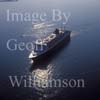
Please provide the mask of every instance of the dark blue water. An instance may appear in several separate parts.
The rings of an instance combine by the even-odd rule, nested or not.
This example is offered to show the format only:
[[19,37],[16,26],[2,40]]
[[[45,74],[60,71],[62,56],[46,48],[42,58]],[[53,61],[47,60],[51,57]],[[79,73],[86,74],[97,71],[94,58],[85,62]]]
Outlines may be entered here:
[[[82,100],[86,99],[90,100],[97,97],[99,93],[100,75],[100,15],[99,10],[100,8],[100,4],[99,0],[65,0],[60,1],[56,0],[35,0],[37,1],[31,0],[20,0],[16,2],[0,2],[0,95],[2,98],[2,100],[43,100],[47,99],[54,100]],[[15,51],[9,51],[6,46],[7,41],[10,39],[17,39],[17,43],[24,42],[26,43],[31,41],[35,41],[36,39],[44,36],[44,34],[40,33],[38,33],[42,30],[37,30],[39,31],[35,32],[32,29],[32,23],[31,21],[27,22],[7,22],[6,16],[6,12],[8,8],[11,12],[31,12],[29,13],[36,12],[44,12],[46,11],[50,16],[50,11],[53,9],[59,9],[65,12],[69,12],[72,14],[71,15],[68,22],[66,26],[69,30],[72,30],[71,39],[69,43],[55,54],[54,55],[56,56],[50,57],[49,57],[43,61],[36,65],[30,63],[30,61],[28,58],[30,51],[26,50],[21,51],[18,49]],[[20,77],[22,75],[29,75],[38,77],[42,80],[44,78],[63,79],[67,78],[68,79],[84,79],[85,81],[85,88],[60,88],[52,89],[54,88],[48,89],[41,89],[33,87],[34,88],[23,88],[23,86],[19,87],[21,88],[15,87],[13,88],[10,81],[8,76],[13,76],[16,75]],[[25,37],[22,35],[31,35],[31,37],[29,36]],[[56,26],[56,27],[60,25],[57,21]],[[53,22],[50,23],[54,24]]]

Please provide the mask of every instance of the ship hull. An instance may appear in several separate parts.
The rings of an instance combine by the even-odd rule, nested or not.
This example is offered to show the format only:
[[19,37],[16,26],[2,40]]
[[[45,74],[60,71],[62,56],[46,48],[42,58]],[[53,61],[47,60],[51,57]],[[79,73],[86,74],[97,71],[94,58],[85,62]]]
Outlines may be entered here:
[[48,49],[48,51],[34,58],[31,59],[35,62],[33,63],[40,61],[40,60],[44,60],[50,56],[54,55],[57,51],[61,49],[61,47],[68,43],[70,40],[70,32],[69,35],[67,35],[57,44],[52,48],[50,49]]

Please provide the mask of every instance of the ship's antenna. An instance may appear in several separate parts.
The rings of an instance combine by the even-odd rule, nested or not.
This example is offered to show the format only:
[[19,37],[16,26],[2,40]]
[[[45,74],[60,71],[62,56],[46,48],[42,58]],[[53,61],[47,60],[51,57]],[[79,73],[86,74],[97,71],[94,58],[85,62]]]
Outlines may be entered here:
[[67,23],[61,23],[61,30],[66,30],[66,27]]
[[61,30],[64,30],[64,26],[62,22],[61,24],[61,28],[60,26]]
[[66,30],[66,27],[67,23],[63,23],[64,30]]
[[60,26],[61,30],[63,30],[63,27],[61,22],[61,28]]

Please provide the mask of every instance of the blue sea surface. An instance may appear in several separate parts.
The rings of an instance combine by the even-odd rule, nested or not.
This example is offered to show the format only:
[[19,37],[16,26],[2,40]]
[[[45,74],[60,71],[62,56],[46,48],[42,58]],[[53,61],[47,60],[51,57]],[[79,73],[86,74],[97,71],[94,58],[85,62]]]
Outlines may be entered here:
[[[15,2],[0,2],[0,58],[0,96],[3,98],[0,100],[86,100],[86,99],[90,100],[99,96],[100,78],[100,23],[100,15],[99,11],[100,7],[100,1],[98,0],[60,0],[35,0],[19,0]],[[67,23],[66,26],[67,29],[72,31],[71,35],[71,39],[69,43],[64,46],[63,49],[59,50],[58,51],[53,57],[49,57],[43,61],[36,65],[30,63],[30,61],[28,58],[30,51],[26,50],[20,51],[17,47],[17,50],[13,51],[8,50],[7,45],[7,41],[10,39],[15,39],[17,40],[16,44],[20,43],[21,42],[27,43],[28,42],[34,41],[39,38],[47,36],[49,34],[48,30],[45,30],[45,34],[38,29],[37,31],[34,30],[31,21],[25,22],[7,21],[7,10],[10,10],[12,12],[26,13],[24,12],[32,13],[37,12],[41,13],[42,12],[47,12],[51,17],[51,10],[53,9],[58,9],[66,13],[70,12],[71,14]],[[52,79],[84,79],[85,81],[85,88],[55,88],[57,89],[51,88],[52,89],[44,88],[38,88],[34,87],[30,88],[23,88],[23,86],[19,87],[21,88],[16,87],[12,87],[11,83],[9,79],[9,76],[15,76],[15,75],[19,77],[23,75],[26,75],[35,76],[40,79],[48,78],[48,77]],[[62,22],[55,22],[55,23],[49,20],[48,20],[50,24],[56,24],[55,26],[49,29],[49,31],[51,31],[60,26]],[[49,23],[47,22],[43,22],[47,24]],[[14,45],[12,42],[12,46]]]

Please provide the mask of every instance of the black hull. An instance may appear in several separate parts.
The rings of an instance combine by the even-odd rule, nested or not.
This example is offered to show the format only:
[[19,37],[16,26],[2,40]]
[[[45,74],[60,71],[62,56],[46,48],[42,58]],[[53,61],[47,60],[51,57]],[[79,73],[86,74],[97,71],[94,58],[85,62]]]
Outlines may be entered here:
[[[41,54],[43,55],[37,56],[38,57],[31,59],[35,62],[33,63],[37,62],[36,63],[39,61],[44,60],[47,58],[49,57],[47,56],[51,56],[55,54],[60,48],[61,47],[65,45],[63,44],[67,44],[70,40],[70,34],[67,36],[61,41],[51,49],[50,49],[45,53]],[[57,49],[58,49],[58,50],[57,51]]]

